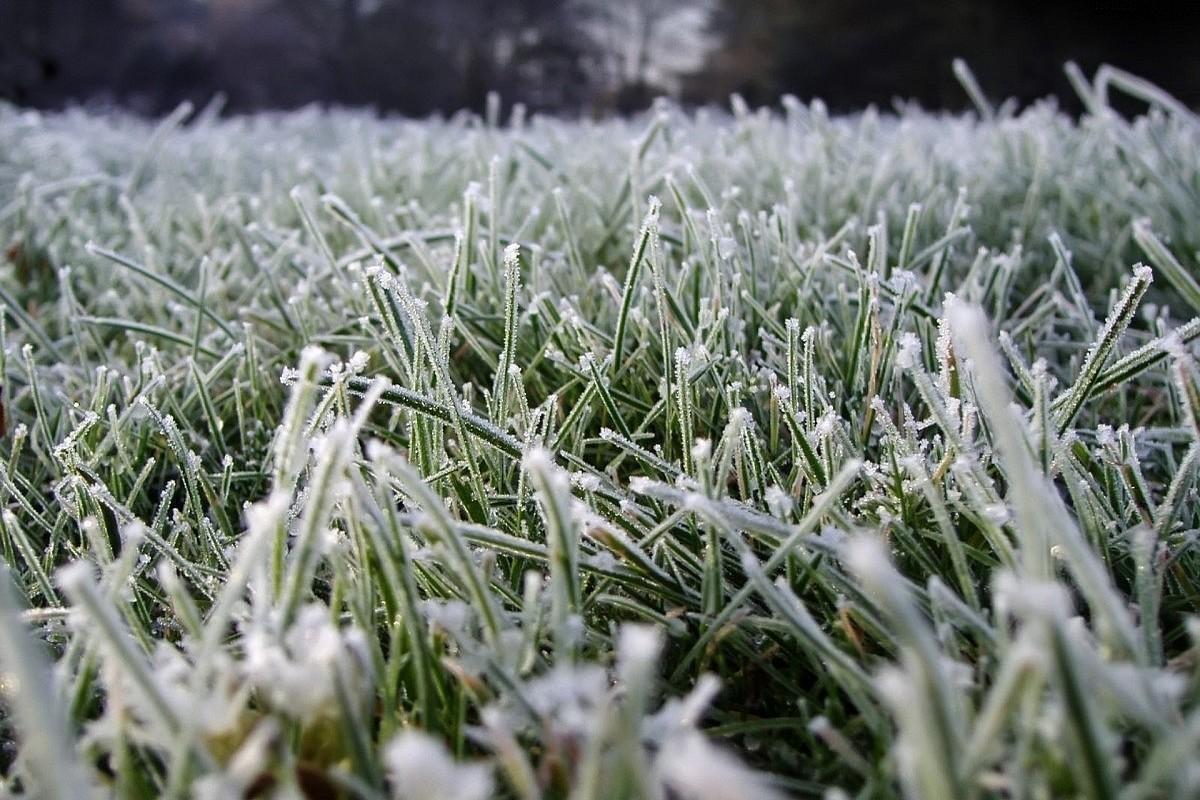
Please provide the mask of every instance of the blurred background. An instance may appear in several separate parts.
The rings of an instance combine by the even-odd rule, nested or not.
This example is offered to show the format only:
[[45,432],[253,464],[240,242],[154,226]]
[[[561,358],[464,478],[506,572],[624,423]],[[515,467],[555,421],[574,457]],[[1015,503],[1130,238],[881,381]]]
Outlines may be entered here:
[[1023,0],[0,0],[0,98],[21,105],[50,109],[72,104],[119,105],[146,114],[162,114],[186,99],[201,105],[222,94],[226,113],[317,104],[362,105],[413,116],[483,107],[488,91],[498,91],[506,107],[521,101],[532,111],[602,116],[639,110],[660,94],[687,104],[725,103],[734,91],[753,104],[773,103],[786,92],[806,100],[820,96],[836,111],[909,100],[930,108],[962,109],[969,102],[950,71],[953,57],[965,57],[989,96],[1028,102],[1054,93],[1070,111],[1078,108],[1061,67],[1070,58],[1090,73],[1102,62],[1112,63],[1153,81],[1189,105],[1200,103],[1200,25],[1176,3]]

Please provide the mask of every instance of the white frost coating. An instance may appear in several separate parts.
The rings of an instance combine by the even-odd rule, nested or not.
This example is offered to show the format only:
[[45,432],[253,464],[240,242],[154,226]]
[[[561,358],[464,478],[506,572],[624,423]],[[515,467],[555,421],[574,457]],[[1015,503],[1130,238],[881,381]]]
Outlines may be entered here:
[[1189,354],[1184,343],[1176,330],[1172,330],[1160,339],[1160,348],[1176,359],[1186,358]]
[[336,684],[339,661],[344,676],[352,683],[361,672],[360,664],[364,663],[362,635],[358,630],[339,631],[331,622],[328,608],[320,604],[310,604],[300,609],[295,622],[281,639],[264,627],[251,627],[244,636],[245,648],[244,672],[249,683],[256,687],[267,704],[302,719],[310,719],[333,708],[336,703]]
[[720,237],[717,242],[718,255],[723,260],[729,261],[736,252],[737,242],[733,237]]
[[647,668],[656,662],[662,650],[663,638],[660,630],[657,626],[638,624],[623,624],[620,629],[618,641],[618,656],[621,663],[623,672],[632,668]]
[[1007,507],[1002,503],[984,505],[983,512],[984,518],[996,525],[1004,525],[1010,521],[1011,515]]
[[484,800],[492,794],[492,779],[490,767],[482,764],[459,764],[454,761],[443,744],[429,735],[415,730],[406,730],[384,748],[384,759],[392,782],[392,797],[396,800]]
[[657,482],[645,476],[633,476],[629,481],[629,487],[631,491],[637,494],[648,494]]
[[[1188,218],[1153,172],[1182,164],[1166,185],[1192,178],[1193,126],[1174,111],[1144,122],[1091,115],[1084,123],[1046,106],[985,120],[899,112],[830,118],[821,105],[785,100],[785,117],[734,100],[734,115],[704,115],[656,106],[658,118],[636,121],[477,126],[473,117],[428,124],[305,111],[287,118],[227,124],[214,119],[165,133],[126,208],[107,209],[108,179],[72,187],[72,175],[119,173],[124,132],[86,116],[0,114],[22,213],[49,254],[69,254],[91,239],[140,261],[149,273],[175,274],[191,297],[142,278],[59,272],[76,297],[39,305],[33,324],[9,324],[11,458],[0,464],[1,520],[38,550],[54,512],[77,520],[111,506],[121,527],[137,514],[180,552],[122,552],[100,579],[81,569],[74,579],[83,599],[111,604],[129,598],[127,572],[164,602],[148,606],[151,619],[112,610],[141,660],[114,665],[110,634],[62,626],[62,611],[37,595],[47,565],[18,552],[22,623],[99,648],[95,688],[113,701],[91,705],[73,735],[89,762],[97,751],[138,753],[138,763],[169,764],[225,713],[225,685],[232,683],[249,715],[212,763],[178,771],[177,794],[211,799],[242,796],[265,773],[294,759],[298,711],[355,747],[340,726],[345,707],[330,699],[329,664],[348,670],[350,697],[368,720],[386,674],[361,676],[350,609],[378,607],[395,574],[360,580],[372,566],[415,572],[417,617],[392,620],[433,632],[435,662],[461,666],[468,681],[490,660],[519,685],[489,681],[489,708],[458,719],[435,683],[431,709],[415,694],[417,673],[402,676],[414,728],[431,713],[446,724],[434,736],[470,737],[506,784],[467,789],[447,748],[417,734],[398,770],[364,776],[379,796],[484,796],[489,788],[525,798],[548,794],[549,758],[570,759],[561,793],[603,796],[629,789],[663,800],[766,794],[696,734],[699,723],[743,719],[749,697],[770,726],[797,703],[833,722],[813,727],[828,739],[814,750],[763,731],[730,739],[793,778],[842,784],[853,794],[880,764],[909,796],[956,796],[924,780],[942,770],[926,744],[937,721],[914,673],[908,635],[893,619],[871,632],[885,658],[865,656],[850,638],[834,642],[850,670],[813,653],[829,679],[802,686],[798,697],[720,638],[718,659],[701,652],[679,666],[703,626],[674,641],[662,712],[646,717],[655,686],[622,679],[652,663],[667,629],[614,629],[596,590],[685,622],[709,601],[689,561],[691,520],[681,506],[699,509],[733,525],[764,557],[790,532],[823,569],[847,569],[853,598],[834,596],[810,608],[820,631],[839,631],[839,613],[855,603],[882,616],[907,606],[930,641],[921,655],[952,701],[945,706],[959,787],[982,794],[1024,785],[1030,793],[1054,793],[1046,759],[1016,759],[1003,672],[1014,664],[1043,701],[1024,711],[1036,745],[1061,739],[1071,725],[1044,610],[1062,601],[1060,616],[1105,756],[1125,752],[1132,736],[1144,752],[1171,754],[1187,675],[1162,668],[1200,636],[1200,622],[1178,620],[1144,605],[1155,602],[1160,570],[1190,563],[1197,493],[1183,415],[1200,321],[1171,330],[1196,300],[1175,281],[1152,310],[1081,369],[1096,326],[1088,302],[1120,302],[1119,277],[1143,290],[1151,275],[1144,267],[1117,274],[1065,256],[1062,281],[1026,297],[1003,295],[1025,284],[1021,265],[1052,255],[1044,235],[1065,222],[1054,197],[1028,196],[1018,239],[1007,234],[1013,182],[1024,184],[1036,170],[1070,190],[1079,165],[1105,173],[1074,186],[1090,214],[1082,254],[1122,238],[1130,224],[1121,209],[1145,208],[1190,264]],[[613,421],[574,368],[580,352],[610,350],[620,287],[608,272],[636,240],[629,215],[659,211],[657,200],[609,209],[616,183],[671,193],[661,242],[655,225],[640,263],[652,279],[631,283],[624,368],[599,378],[636,432],[629,437],[598,428]],[[398,484],[376,442],[367,461],[316,480],[319,465],[337,461],[334,440],[319,438],[339,417],[357,417],[364,404],[342,402],[349,374],[385,373],[403,386],[369,429],[406,448],[428,486]],[[1088,468],[1082,473],[1062,460],[1048,493],[1021,491],[997,434],[1057,429],[1066,399],[1074,406],[1064,446]],[[832,465],[857,454],[872,459],[844,489],[793,485],[792,439],[779,404],[831,436],[821,442]],[[860,365],[885,356],[890,380],[848,391],[848,320],[859,288],[868,287],[873,343],[891,342],[890,356],[867,348]],[[728,608],[752,659],[795,623],[760,595]],[[1014,579],[1014,586],[988,593],[989,562],[1026,574],[1022,533],[1042,523],[1053,555],[1044,586]],[[281,205],[280,186],[322,186],[345,194],[363,222],[316,213],[310,222]],[[553,565],[541,558],[519,598],[504,540],[486,544],[489,530],[529,539],[550,556],[550,516],[560,535]],[[1196,767],[1108,759],[1116,795],[1128,779],[1147,787],[1200,780]],[[1121,462],[1105,449],[1135,446],[1152,503],[1145,534],[1122,501]],[[870,224],[878,267],[882,231],[920,222],[887,247],[890,282],[840,269]],[[952,297],[944,309],[937,295],[950,286],[999,316],[967,339],[949,323],[959,309]],[[184,728],[182,737],[167,732],[130,678],[142,660]],[[254,552],[243,589],[223,564],[248,540],[239,522],[275,548]],[[103,527],[91,519],[64,556],[105,562]],[[385,771],[379,726],[363,727],[368,758],[364,765],[341,755],[333,770]],[[318,373],[294,359],[296,342],[322,341],[344,362]],[[495,152],[510,154],[516,180],[461,186]],[[718,457],[725,483],[698,493],[708,465],[680,470],[697,438],[712,444],[693,454]],[[686,700],[688,675],[719,668],[733,682],[717,713],[703,717],[716,681],[705,677]],[[953,526],[983,529],[969,536],[967,575],[957,573],[939,504]],[[1139,219],[1133,235],[1161,273],[1176,260]],[[183,340],[65,318],[75,307],[99,320],[144,322]],[[1147,129],[1177,158],[1153,159],[1130,172],[1113,148],[1157,154]],[[277,582],[289,595],[289,618],[319,597],[325,612],[282,628]],[[494,265],[517,261],[511,239],[522,239],[521,304],[507,302],[516,283]],[[756,590],[736,567],[736,551],[726,553],[726,598]],[[934,608],[904,586],[921,587],[933,566],[947,593]],[[214,419],[187,366],[192,335],[201,376],[211,375]],[[935,476],[942,504],[915,495],[921,480],[895,474],[897,459],[921,478]],[[924,399],[901,372],[928,364],[937,391]],[[969,230],[963,200],[954,205],[953,189],[968,183],[983,212]],[[373,652],[391,653],[392,626],[364,624]],[[215,259],[202,283],[189,273],[187,252],[200,247]],[[844,557],[852,535],[882,544],[856,561],[856,576]],[[263,270],[300,269],[307,284],[270,286]],[[1000,336],[1013,376],[981,356]],[[1147,426],[1135,439],[1114,427],[1125,409]],[[459,183],[443,193],[427,179],[447,164]],[[862,216],[857,202],[874,182],[889,188]],[[500,320],[519,334],[494,362]],[[961,400],[942,396],[953,367],[962,369]],[[388,248],[415,268],[384,266],[375,251]],[[576,568],[622,566],[599,584]],[[430,328],[454,289],[454,321]],[[521,474],[511,456],[543,442],[549,454],[530,453]],[[1117,543],[1111,570],[1091,537]],[[883,674],[878,694],[867,681],[884,661],[903,666]],[[37,360],[22,377],[19,352],[33,341]],[[239,169],[246,153],[263,153],[261,171]],[[992,700],[1002,707],[992,732],[981,726]],[[1162,607],[1179,603],[1171,580],[1162,585]],[[837,510],[791,525],[820,504]],[[36,764],[24,741],[14,765]],[[539,518],[535,506],[548,496],[555,513]],[[214,641],[197,669],[197,641]],[[538,213],[547,187],[558,207]],[[455,401],[476,416],[458,425]],[[1163,392],[1168,370],[1184,390]],[[915,216],[913,198],[929,198],[924,216]],[[526,359],[529,383],[522,386],[516,359]],[[276,708],[273,690],[300,705]],[[342,441],[355,460],[360,435]],[[185,605],[190,594],[200,612],[194,621]]]
[[554,725],[565,732],[582,735],[591,732],[597,721],[597,715],[609,702],[609,677],[605,670],[593,664],[571,665],[559,664],[546,673],[525,683],[525,693],[535,713],[544,718],[552,720]]
[[539,446],[535,446],[526,451],[522,458],[522,465],[525,470],[547,472],[555,468],[552,455],[547,449]]
[[890,280],[891,287],[896,292],[902,294],[910,290],[915,290],[920,286],[919,281],[915,273],[909,270],[897,270]]
[[74,561],[58,569],[55,574],[57,584],[66,591],[71,593],[94,580],[94,571],[92,565],[85,561]]
[[997,573],[993,581],[993,591],[997,608],[1024,618],[1051,618],[1066,620],[1073,612],[1073,605],[1070,596],[1061,583],[1047,581],[1038,581],[1027,578],[1019,577],[1008,571]]
[[680,796],[694,800],[744,800],[749,797],[764,800],[781,800],[785,796],[769,784],[762,775],[747,768],[730,752],[712,744],[699,732],[690,731],[668,739],[656,761],[656,767],[664,782]]
[[456,637],[460,636],[464,631],[470,618],[470,608],[461,600],[447,600],[443,601],[430,599],[422,602],[420,608],[422,615],[432,624]]
[[920,338],[913,332],[903,332],[899,338],[895,362],[898,368],[906,370],[914,367],[919,364],[921,345]]
[[700,676],[692,690],[685,697],[668,700],[657,713],[647,721],[646,732],[649,738],[664,739],[681,732],[685,732],[699,724],[711,703],[720,690],[720,680],[714,675],[706,673]]
[[369,363],[369,354],[362,350],[356,350],[347,363],[347,366],[351,373],[358,374],[364,371],[367,367]]
[[832,410],[829,410],[818,419],[814,429],[817,436],[823,438],[831,436],[836,429],[839,418]]
[[599,491],[601,487],[601,481],[599,477],[589,472],[579,471],[573,471],[570,477],[572,485],[584,491],[591,492]]
[[889,666],[881,669],[875,678],[875,685],[881,696],[889,703],[895,705],[900,705],[911,700],[911,685],[909,680],[901,670]]
[[870,586],[878,586],[894,577],[894,570],[881,543],[868,535],[860,535],[851,539],[844,549],[846,560],[854,573]]
[[602,551],[588,557],[586,561],[590,566],[598,570],[605,571],[609,571],[619,566],[619,563],[613,554],[607,551]]

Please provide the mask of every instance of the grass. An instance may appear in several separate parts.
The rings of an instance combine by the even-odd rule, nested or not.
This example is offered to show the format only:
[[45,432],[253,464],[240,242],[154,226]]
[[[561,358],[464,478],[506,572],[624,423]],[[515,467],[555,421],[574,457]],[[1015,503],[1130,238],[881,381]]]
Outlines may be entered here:
[[[1187,798],[1200,791],[1200,623],[1199,374],[1200,122],[1161,90],[1115,69],[1069,74],[1089,111],[1078,121],[1045,104],[992,106],[963,65],[955,68],[978,112],[952,116],[909,108],[839,117],[787,98],[780,109],[684,112],[662,104],[641,118],[590,123],[534,118],[499,128],[469,114],[420,122],[311,110],[226,119],[184,108],[156,125],[120,114],[0,112],[0,369],[5,428],[0,444],[0,683],[0,794],[47,797],[648,798]],[[1145,101],[1146,112],[1130,120],[1108,107],[1113,91]]]

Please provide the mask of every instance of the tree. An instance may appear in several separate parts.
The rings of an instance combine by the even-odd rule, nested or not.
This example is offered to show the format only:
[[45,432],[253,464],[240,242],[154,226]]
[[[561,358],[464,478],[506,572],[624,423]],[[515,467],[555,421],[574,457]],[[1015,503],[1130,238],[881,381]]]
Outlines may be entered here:
[[715,4],[709,0],[574,0],[573,9],[580,27],[593,45],[589,71],[600,91],[614,97],[619,110],[629,110],[628,105],[641,106],[655,93],[679,94],[682,76],[699,69],[716,43],[709,26]]

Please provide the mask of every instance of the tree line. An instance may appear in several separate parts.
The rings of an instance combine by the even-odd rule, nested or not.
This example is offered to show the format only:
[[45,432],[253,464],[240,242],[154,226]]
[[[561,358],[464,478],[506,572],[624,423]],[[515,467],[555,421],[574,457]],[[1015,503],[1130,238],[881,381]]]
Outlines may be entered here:
[[1060,68],[1068,58],[1089,69],[1107,60],[1156,81],[1188,103],[1200,101],[1200,51],[1191,46],[1198,28],[1166,3],[1068,0],[1044,4],[1026,0],[479,0],[0,0],[0,98],[23,105],[53,107],[82,102],[117,104],[160,115],[185,99],[201,104],[220,94],[230,112],[311,104],[366,105],[414,115],[482,108],[489,91],[536,111],[601,114],[638,110],[662,93],[688,103],[724,102],[735,91],[752,103],[772,103],[783,93],[822,98],[840,110],[910,98],[930,107],[956,108],[967,103],[949,68],[952,58],[965,57],[989,92],[1028,101],[1052,93],[1070,96]]

